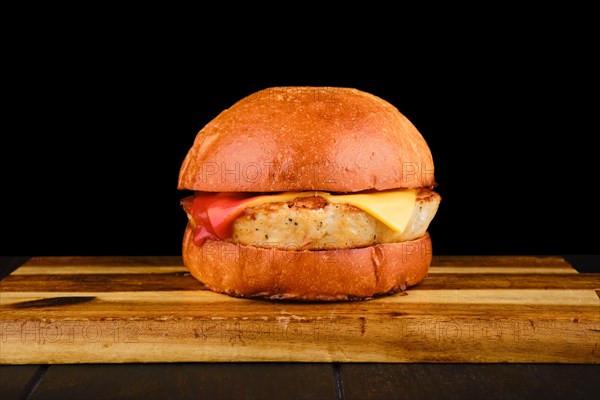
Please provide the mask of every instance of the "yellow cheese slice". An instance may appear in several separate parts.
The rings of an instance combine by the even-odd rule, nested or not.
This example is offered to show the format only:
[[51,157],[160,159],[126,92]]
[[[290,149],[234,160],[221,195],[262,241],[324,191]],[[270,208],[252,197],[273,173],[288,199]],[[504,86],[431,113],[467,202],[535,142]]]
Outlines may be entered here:
[[327,199],[330,202],[350,204],[362,210],[376,218],[397,232],[403,232],[411,217],[416,201],[416,195],[417,191],[413,189],[400,190],[365,194],[330,195]]
[[416,201],[417,190],[412,189],[397,190],[371,193],[345,194],[338,195],[325,192],[288,192],[271,195],[262,195],[251,199],[244,207],[253,207],[262,204],[272,202],[287,202],[299,197],[320,196],[324,198],[330,203],[344,203],[352,205],[360,209],[378,219],[392,229],[398,232],[403,232],[411,217]]

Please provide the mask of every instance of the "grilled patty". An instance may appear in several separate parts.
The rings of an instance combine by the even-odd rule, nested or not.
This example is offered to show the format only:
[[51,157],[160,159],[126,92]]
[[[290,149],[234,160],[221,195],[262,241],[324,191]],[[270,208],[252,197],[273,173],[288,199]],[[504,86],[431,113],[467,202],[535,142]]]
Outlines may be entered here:
[[288,202],[268,203],[245,209],[243,214],[233,222],[233,234],[230,240],[239,244],[291,250],[328,250],[364,247],[382,243],[391,243],[412,240],[423,236],[436,213],[441,199],[440,194],[422,188],[418,193],[415,206],[406,228],[402,233],[395,231],[371,215],[349,204],[329,203],[320,196],[298,198]]

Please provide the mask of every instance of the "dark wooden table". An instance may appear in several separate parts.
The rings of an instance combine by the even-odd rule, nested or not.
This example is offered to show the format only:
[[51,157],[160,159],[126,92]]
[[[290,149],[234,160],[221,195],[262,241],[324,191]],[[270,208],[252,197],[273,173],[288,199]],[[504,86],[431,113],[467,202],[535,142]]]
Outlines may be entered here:
[[[172,399],[381,399],[596,399],[600,396],[600,364],[434,364],[414,363],[408,364],[384,363],[154,363],[147,364],[0,365],[0,400],[19,399]],[[599,258],[595,256],[564,256],[579,272],[597,272]],[[2,277],[22,263],[25,258],[3,257],[0,272]]]

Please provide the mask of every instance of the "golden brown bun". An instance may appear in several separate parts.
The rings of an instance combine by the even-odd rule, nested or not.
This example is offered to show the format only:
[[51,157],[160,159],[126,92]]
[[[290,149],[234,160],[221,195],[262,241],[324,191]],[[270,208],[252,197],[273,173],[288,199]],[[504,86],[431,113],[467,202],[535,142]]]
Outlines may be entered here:
[[343,250],[319,251],[289,251],[245,246],[223,241],[206,241],[203,246],[196,246],[193,241],[193,230],[188,223],[183,240],[183,262],[193,276],[212,290],[234,296],[313,301],[335,301],[367,299],[381,295],[393,293],[418,283],[424,279],[428,272],[432,257],[430,234],[412,241],[377,245],[369,247]]
[[216,117],[199,132],[181,167],[177,188],[215,192],[230,191],[263,192],[317,190],[337,192],[351,192],[371,189],[382,190],[398,188],[430,187],[434,185],[434,165],[428,144],[412,123],[392,105],[379,97],[356,89],[327,87],[275,87],[256,92],[242,99]]

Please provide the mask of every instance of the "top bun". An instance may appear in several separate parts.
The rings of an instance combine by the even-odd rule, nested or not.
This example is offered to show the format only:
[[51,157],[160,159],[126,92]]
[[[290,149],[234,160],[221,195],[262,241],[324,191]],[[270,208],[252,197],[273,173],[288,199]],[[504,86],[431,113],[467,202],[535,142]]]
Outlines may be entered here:
[[178,188],[198,191],[219,192],[267,192],[316,190],[334,192],[352,192],[372,189],[379,190],[402,188],[430,187],[435,185],[433,160],[428,144],[412,123],[392,105],[379,97],[356,89],[331,87],[272,87],[254,93],[238,101],[230,108],[221,113],[200,130],[182,165],[179,175]]

